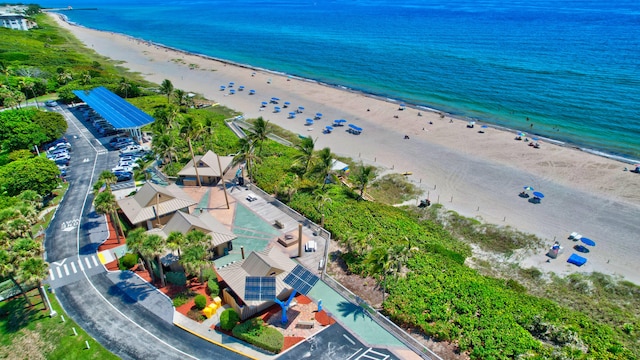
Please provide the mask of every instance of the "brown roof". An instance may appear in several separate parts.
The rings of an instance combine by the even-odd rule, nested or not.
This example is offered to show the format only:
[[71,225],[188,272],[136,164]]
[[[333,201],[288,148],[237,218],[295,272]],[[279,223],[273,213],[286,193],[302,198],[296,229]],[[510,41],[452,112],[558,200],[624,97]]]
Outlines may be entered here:
[[167,186],[162,186],[147,182],[137,191],[135,195],[117,201],[119,206],[132,224],[137,224],[155,218],[156,214],[160,216],[172,213],[182,209],[186,209],[190,206],[198,204],[194,200],[181,189],[174,184]]
[[291,288],[283,282],[284,278],[295,268],[296,263],[280,250],[274,247],[271,247],[259,252],[251,252],[246,259],[218,269],[218,274],[234,292],[238,296],[249,306],[255,306],[262,303],[262,301],[244,301],[245,293],[246,276],[274,276],[276,279],[276,296],[279,297],[288,293]]
[[238,237],[207,212],[201,212],[197,211],[193,214],[181,212],[177,212],[166,224],[163,228],[155,228],[146,232],[160,235],[165,239],[172,231],[177,231],[184,234],[192,230],[199,230],[212,237],[211,244],[213,247],[224,244]]
[[[223,174],[226,173],[227,169],[231,164],[233,160],[233,156],[220,156],[220,166],[218,164],[217,156],[213,151],[209,150],[203,155],[193,156],[198,164],[198,175],[202,176],[221,177],[219,169],[222,168]],[[193,160],[190,160],[177,175],[182,176],[197,176],[193,164]]]

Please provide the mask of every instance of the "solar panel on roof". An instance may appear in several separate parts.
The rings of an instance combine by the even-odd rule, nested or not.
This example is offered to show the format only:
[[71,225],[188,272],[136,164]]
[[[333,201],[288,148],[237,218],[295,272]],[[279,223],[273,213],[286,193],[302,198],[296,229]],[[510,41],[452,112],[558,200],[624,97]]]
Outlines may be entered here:
[[312,273],[308,270],[300,265],[296,265],[296,267],[284,278],[284,282],[303,295],[307,295],[311,288],[316,284],[319,279],[316,275]]
[[251,276],[245,278],[245,293],[244,300],[249,301],[264,301],[273,300],[275,297],[276,288],[275,283],[275,277],[261,277]]
[[92,90],[74,90],[73,93],[77,96],[105,119],[116,129],[125,129],[138,128],[153,122],[153,118],[120,97],[114,93],[103,87],[99,87]]

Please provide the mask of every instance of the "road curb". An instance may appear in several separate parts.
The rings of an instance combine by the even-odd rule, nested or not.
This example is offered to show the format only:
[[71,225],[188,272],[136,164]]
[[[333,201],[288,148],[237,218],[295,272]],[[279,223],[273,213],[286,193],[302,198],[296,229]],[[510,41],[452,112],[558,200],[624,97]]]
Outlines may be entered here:
[[179,324],[174,322],[174,325],[179,328],[187,332],[200,338],[213,344],[221,347],[225,349],[254,360],[259,360],[259,359],[252,356],[246,354],[240,351],[225,345],[212,340],[197,333]]

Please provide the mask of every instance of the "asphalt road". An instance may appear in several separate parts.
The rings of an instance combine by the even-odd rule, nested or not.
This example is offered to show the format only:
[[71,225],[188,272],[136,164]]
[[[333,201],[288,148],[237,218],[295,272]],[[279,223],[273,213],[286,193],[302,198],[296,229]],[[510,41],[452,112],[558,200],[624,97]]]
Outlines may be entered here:
[[[155,314],[127,295],[102,271],[82,269],[72,282],[60,285],[55,291],[59,301],[69,316],[94,338],[109,350],[123,359],[179,359],[202,358],[242,359],[243,356],[207,342],[180,329]],[[106,238],[106,226],[92,210],[91,186],[101,171],[112,168],[118,157],[116,152],[107,152],[84,125],[66,109],[58,108],[65,116],[70,124],[66,136],[72,147],[70,168],[67,177],[70,187],[45,234],[46,260],[51,263],[68,264],[81,260],[86,265],[84,258],[94,254],[100,242]]]

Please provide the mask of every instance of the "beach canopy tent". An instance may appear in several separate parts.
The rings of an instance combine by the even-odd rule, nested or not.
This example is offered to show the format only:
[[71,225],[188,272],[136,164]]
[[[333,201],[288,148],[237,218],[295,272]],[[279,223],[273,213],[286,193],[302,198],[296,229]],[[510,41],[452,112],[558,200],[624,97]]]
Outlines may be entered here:
[[348,126],[349,126],[348,132],[358,135],[359,134],[362,132],[362,128],[359,127],[353,124],[349,124]]
[[140,129],[146,125],[154,122],[154,118],[150,116],[112,92],[103,87],[98,87],[92,90],[75,90],[72,92],[88,105],[108,122],[117,130],[126,130],[130,132],[133,137],[141,138],[142,136]]
[[577,266],[581,266],[585,264],[587,261],[587,259],[583,257],[576,254],[572,254],[568,259],[567,262],[573,264]]
[[334,171],[345,171],[349,170],[349,165],[336,159],[333,159],[331,165],[331,170]]

